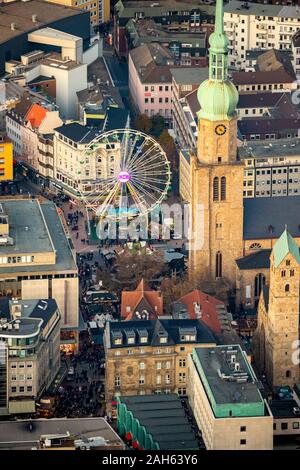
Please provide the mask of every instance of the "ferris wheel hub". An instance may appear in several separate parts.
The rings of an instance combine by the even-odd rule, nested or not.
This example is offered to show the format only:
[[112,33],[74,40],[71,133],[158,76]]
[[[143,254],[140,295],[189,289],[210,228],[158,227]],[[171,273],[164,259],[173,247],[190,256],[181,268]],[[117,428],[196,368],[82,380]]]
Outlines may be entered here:
[[123,183],[127,183],[130,179],[131,178],[129,172],[125,171],[121,171],[118,175],[117,178],[119,182]]

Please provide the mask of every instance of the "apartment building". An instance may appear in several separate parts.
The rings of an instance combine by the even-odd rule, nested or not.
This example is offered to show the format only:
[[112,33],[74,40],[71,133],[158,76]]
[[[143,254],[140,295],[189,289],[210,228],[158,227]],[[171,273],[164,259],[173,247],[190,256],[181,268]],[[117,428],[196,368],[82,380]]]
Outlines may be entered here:
[[238,0],[232,0],[224,6],[224,28],[229,41],[229,62],[233,65],[244,66],[246,59],[246,51],[253,49],[269,49],[273,48],[281,50],[291,50],[292,46],[292,38],[298,29],[300,25],[299,6],[293,6],[271,5],[236,1]]
[[292,46],[293,60],[293,64],[295,73],[298,80],[300,80],[300,26],[298,30],[295,34],[292,39]]
[[62,346],[75,351],[77,346],[79,314],[78,305],[78,272],[74,250],[71,248],[69,235],[66,231],[61,215],[54,204],[50,202],[40,203],[37,199],[32,200],[28,199],[7,199],[1,201],[0,216],[0,297],[18,298],[22,300],[33,299],[55,299],[61,314]]
[[214,345],[216,340],[208,327],[199,320],[171,320],[162,318],[155,320],[141,320],[121,322],[108,322],[105,327],[104,342],[106,361],[106,375],[105,379],[106,387],[106,398],[107,408],[111,410],[112,402],[118,396],[143,395],[169,393],[176,393],[180,395],[186,395],[187,379],[187,358],[195,346],[200,348]]
[[196,148],[197,125],[196,120],[196,114],[199,109],[199,103],[194,99],[192,103],[189,99],[190,96],[196,96],[199,85],[201,83],[208,78],[208,68],[186,67],[182,68],[171,68],[172,80],[172,120],[173,130],[177,141],[181,148]]
[[[78,198],[85,197],[89,198],[99,194],[103,189],[103,180],[116,177],[119,171],[121,154],[121,142],[114,140],[110,141],[101,139],[101,133],[104,129],[101,127],[93,127],[85,126],[76,122],[65,124],[55,129],[54,144],[54,180],[50,184],[73,197]],[[128,123],[128,112],[124,110],[113,109],[108,112],[112,116],[116,111],[118,116],[113,116],[119,122],[120,128],[125,128]],[[112,123],[114,129],[119,126],[114,125],[115,119]],[[110,130],[109,126],[104,130]]]
[[6,138],[5,134],[0,134],[0,182],[5,181],[9,181],[13,180],[13,145],[11,141]]
[[188,358],[188,386],[187,390],[190,405],[200,430],[207,450],[273,450],[273,418],[270,410],[261,395],[257,379],[245,353],[239,345],[200,348],[196,347]]
[[239,148],[238,152],[245,165],[244,172],[244,188],[243,193],[244,197],[268,197],[295,196],[300,194],[300,138],[280,140],[252,142]]
[[60,312],[54,299],[23,300],[10,300],[3,297],[0,301],[0,353],[1,357],[0,392],[0,414],[4,415],[9,414],[35,413],[35,401],[52,383],[60,368]]
[[130,51],[128,64],[129,68],[129,91],[134,105],[140,114],[145,114],[149,117],[159,114],[164,117],[167,126],[172,127],[172,78],[170,70],[170,66],[174,65],[174,60],[170,52],[159,44],[154,43],[152,44],[144,45]]

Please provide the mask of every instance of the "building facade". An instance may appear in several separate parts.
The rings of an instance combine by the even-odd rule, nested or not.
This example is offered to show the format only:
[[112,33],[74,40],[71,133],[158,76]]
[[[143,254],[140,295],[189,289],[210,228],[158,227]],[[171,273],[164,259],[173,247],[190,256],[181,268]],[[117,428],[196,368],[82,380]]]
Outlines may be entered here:
[[106,387],[106,400],[107,408],[111,409],[112,401],[118,396],[143,395],[169,393],[176,393],[180,395],[186,395],[187,377],[187,358],[194,346],[203,347],[215,344],[215,339],[208,327],[197,320],[168,320],[160,319],[153,321],[141,320],[121,322],[108,322],[105,329],[104,342],[106,361],[106,375],[105,379]]
[[280,5],[269,5],[246,2],[242,3],[235,0],[231,0],[225,7],[224,14],[225,28],[229,41],[229,63],[241,66],[245,65],[246,61],[246,51],[253,49],[269,49],[273,48],[281,50],[291,50],[292,46],[292,37],[299,28],[300,24],[299,11],[297,6],[284,7]]
[[35,413],[35,401],[52,383],[60,368],[60,320],[61,316],[56,303],[54,299],[40,300],[28,300],[24,301],[16,300],[0,299],[0,350],[5,359],[1,364],[2,371],[1,380],[0,414]]
[[299,336],[299,293],[300,271],[300,258],[298,246],[286,229],[274,245],[270,258],[270,277],[269,286],[262,289],[258,307],[258,323],[254,339],[256,361],[262,373],[264,373],[270,386],[281,386],[288,385],[292,386],[299,382],[299,364],[297,360],[297,352]]
[[[92,26],[97,26],[99,23],[99,16],[100,10],[102,13],[102,1],[100,0],[51,0],[51,3],[55,3],[61,5],[63,5],[69,7],[74,7],[79,8],[90,13],[90,22]],[[101,8],[99,4],[99,3],[101,2]],[[105,0],[103,0],[103,3],[105,3]],[[102,17],[101,20],[103,21]],[[49,0],[44,0],[47,1]]]
[[8,140],[5,136],[0,134],[0,182],[5,181],[9,181],[13,180],[13,146],[12,142]]
[[1,200],[0,249],[0,296],[25,300],[30,299],[55,299],[61,314],[62,345],[72,350],[76,351],[78,336],[79,311],[78,300],[78,271],[76,263],[75,253],[69,242],[69,237],[63,224],[62,215],[53,203],[48,202],[40,203],[36,200],[24,199],[10,200]]
[[205,443],[207,450],[273,450],[273,417],[261,395],[254,372],[244,352],[238,344],[231,346],[219,346],[211,348],[195,349],[188,359],[188,394],[189,402]]

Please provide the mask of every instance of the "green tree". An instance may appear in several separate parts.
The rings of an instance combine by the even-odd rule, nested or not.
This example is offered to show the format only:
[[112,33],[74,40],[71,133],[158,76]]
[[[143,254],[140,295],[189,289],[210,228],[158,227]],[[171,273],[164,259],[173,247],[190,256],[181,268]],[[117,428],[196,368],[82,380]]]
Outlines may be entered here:
[[151,125],[151,133],[156,137],[160,136],[160,135],[163,131],[165,128],[165,123],[164,119],[161,115],[157,114],[151,118],[152,127]]
[[158,140],[158,141],[165,152],[171,164],[172,169],[174,170],[178,168],[178,153],[173,139],[169,133],[167,129],[164,129],[161,134]]
[[151,121],[146,114],[138,114],[135,120],[135,128],[146,133],[149,133],[151,129],[152,125]]

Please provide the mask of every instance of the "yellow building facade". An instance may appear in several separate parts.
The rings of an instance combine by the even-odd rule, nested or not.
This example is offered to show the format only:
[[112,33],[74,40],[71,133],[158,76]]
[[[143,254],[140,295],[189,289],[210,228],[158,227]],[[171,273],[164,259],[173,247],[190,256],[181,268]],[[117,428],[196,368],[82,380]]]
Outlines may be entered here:
[[13,180],[13,146],[12,142],[4,140],[2,142],[0,139],[0,182],[3,181],[9,181]]
[[48,0],[54,3],[71,7],[76,7],[81,9],[85,11],[90,11],[90,17],[91,25],[96,26],[100,23],[109,20],[110,12],[110,0]]

